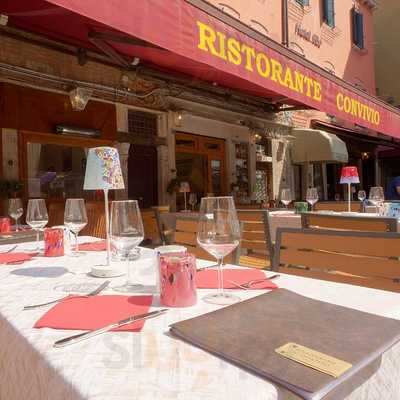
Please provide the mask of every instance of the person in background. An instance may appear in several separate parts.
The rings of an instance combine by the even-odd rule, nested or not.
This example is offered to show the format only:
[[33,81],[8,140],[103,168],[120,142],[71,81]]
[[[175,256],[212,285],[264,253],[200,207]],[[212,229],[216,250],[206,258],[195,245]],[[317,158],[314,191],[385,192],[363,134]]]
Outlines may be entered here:
[[400,200],[400,176],[397,176],[392,179],[387,189],[385,197],[386,197],[386,200]]

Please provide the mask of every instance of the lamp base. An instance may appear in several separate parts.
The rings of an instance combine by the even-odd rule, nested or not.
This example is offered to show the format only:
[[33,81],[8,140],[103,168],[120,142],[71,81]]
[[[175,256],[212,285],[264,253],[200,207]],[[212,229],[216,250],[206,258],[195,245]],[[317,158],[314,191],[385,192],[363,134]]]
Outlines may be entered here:
[[124,275],[125,275],[126,272],[122,269],[117,268],[108,266],[106,265],[96,265],[98,266],[93,266],[91,269],[90,275],[95,276],[93,277],[105,278],[118,277]]

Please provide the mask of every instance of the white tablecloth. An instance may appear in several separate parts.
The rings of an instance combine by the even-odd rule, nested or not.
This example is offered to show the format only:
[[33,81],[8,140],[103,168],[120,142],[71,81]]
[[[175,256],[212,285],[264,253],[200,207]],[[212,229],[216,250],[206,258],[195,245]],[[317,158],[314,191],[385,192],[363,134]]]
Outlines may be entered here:
[[[54,341],[75,332],[46,329],[32,329],[33,325],[46,309],[23,311],[22,306],[53,299],[63,294],[59,289],[61,285],[88,282],[98,284],[103,280],[89,277],[85,274],[93,264],[103,262],[105,253],[88,253],[86,257],[38,258],[19,266],[0,266],[0,400],[120,400],[149,399],[209,400],[213,399],[236,400],[250,399],[255,400],[297,399],[293,395],[273,384],[179,340],[174,339],[167,335],[169,324],[210,311],[217,307],[202,302],[201,298],[208,290],[199,290],[199,301],[195,307],[183,309],[172,309],[164,316],[147,321],[141,333],[108,333],[66,348],[56,349],[52,347]],[[281,275],[279,285],[306,296],[393,318],[400,318],[400,294],[286,275]],[[384,355],[382,364],[378,372],[347,398],[362,400],[400,400],[400,345],[396,345]],[[149,285],[149,290],[155,287],[154,268],[150,268],[148,262],[146,267],[139,270],[142,283]],[[262,291],[239,291],[239,296],[244,299],[263,293]],[[125,278],[113,279],[112,286],[118,286]],[[152,257],[152,250],[143,250],[143,257]],[[153,306],[158,306],[156,297]]]

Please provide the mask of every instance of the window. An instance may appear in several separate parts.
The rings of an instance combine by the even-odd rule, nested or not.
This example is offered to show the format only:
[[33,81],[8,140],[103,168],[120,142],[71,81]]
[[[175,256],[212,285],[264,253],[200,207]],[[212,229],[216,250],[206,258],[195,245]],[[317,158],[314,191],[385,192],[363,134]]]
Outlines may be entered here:
[[134,134],[148,136],[157,136],[157,115],[150,113],[140,111],[128,110],[128,131]]
[[352,11],[352,17],[353,25],[352,23],[353,33],[353,44],[356,46],[360,49],[364,49],[364,33],[363,18],[363,14],[353,8]]
[[300,4],[300,5],[304,7],[305,6],[309,6],[310,0],[296,0],[296,2]]
[[323,20],[327,25],[331,27],[335,27],[335,19],[334,4],[334,0],[323,0]]

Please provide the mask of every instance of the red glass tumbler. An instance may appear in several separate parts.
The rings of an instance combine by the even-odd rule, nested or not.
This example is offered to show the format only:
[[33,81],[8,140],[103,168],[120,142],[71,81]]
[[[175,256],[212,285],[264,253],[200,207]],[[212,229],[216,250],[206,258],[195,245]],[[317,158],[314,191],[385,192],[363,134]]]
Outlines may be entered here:
[[59,228],[45,228],[44,231],[44,256],[49,257],[56,257],[64,255],[64,233],[63,229]]

